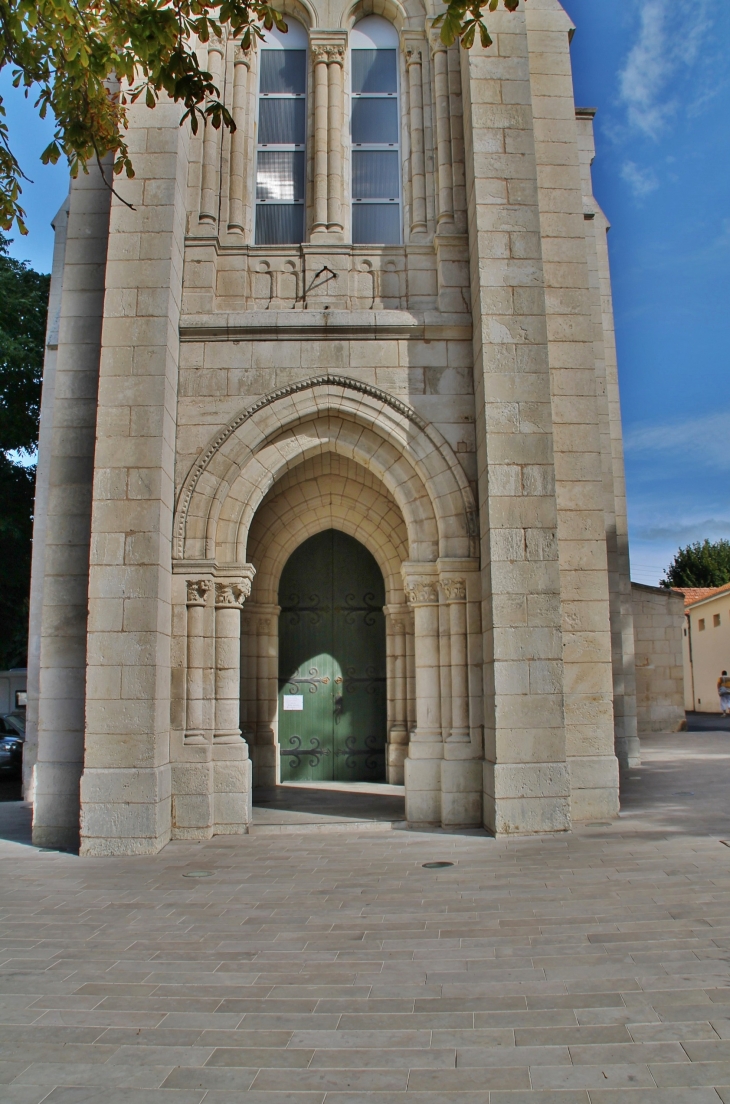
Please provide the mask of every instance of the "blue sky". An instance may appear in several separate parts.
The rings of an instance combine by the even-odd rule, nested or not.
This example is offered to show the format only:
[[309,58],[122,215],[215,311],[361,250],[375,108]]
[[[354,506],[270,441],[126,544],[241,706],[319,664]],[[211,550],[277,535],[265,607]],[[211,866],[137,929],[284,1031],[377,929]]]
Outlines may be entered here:
[[577,27],[572,48],[577,103],[598,108],[596,123],[597,154],[593,169],[595,192],[613,227],[609,233],[625,440],[633,579],[655,584],[678,547],[701,538],[730,537],[730,195],[730,3],[726,0],[563,0]]
[[[679,546],[701,538],[730,537],[730,201],[730,0],[562,0],[577,27],[572,47],[577,104],[597,107],[594,182],[596,195],[612,224],[610,243],[625,437],[633,579],[656,584]],[[34,185],[26,185],[23,200],[28,213],[29,237],[15,237],[11,253],[48,272],[53,254],[50,221],[67,191],[65,168],[42,168],[37,158],[52,134],[52,125],[38,121],[30,104],[13,95],[7,70],[0,77],[0,93],[9,96],[8,113],[15,150]]]

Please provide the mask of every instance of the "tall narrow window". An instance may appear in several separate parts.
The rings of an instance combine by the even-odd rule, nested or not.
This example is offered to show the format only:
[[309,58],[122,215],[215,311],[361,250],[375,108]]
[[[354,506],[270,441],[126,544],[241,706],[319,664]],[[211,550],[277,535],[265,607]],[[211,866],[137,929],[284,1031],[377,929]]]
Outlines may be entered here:
[[288,30],[284,35],[275,29],[265,32],[266,38],[260,50],[256,182],[256,244],[298,244],[304,240],[304,210],[305,188],[307,36],[302,25],[287,16]]
[[352,243],[371,244],[398,244],[401,240],[401,199],[400,120],[398,85],[398,37],[395,28],[384,18],[374,15],[363,18],[355,27],[350,36],[351,54],[352,232]]

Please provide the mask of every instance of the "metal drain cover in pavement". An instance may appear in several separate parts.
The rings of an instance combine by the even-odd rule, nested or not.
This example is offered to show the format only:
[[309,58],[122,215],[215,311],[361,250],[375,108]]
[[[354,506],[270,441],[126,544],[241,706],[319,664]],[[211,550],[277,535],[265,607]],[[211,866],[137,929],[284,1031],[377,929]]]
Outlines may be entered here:
[[453,862],[445,861],[440,861],[438,862],[430,862],[422,864],[423,867],[427,869],[439,869],[444,868],[451,867],[455,864]]
[[588,827],[611,827],[613,822],[591,822],[586,825]]
[[194,871],[184,872],[182,876],[189,878],[205,878],[213,876],[213,872],[209,871]]
[[680,796],[685,797],[690,796],[694,796],[694,791],[677,791],[672,794],[672,796]]

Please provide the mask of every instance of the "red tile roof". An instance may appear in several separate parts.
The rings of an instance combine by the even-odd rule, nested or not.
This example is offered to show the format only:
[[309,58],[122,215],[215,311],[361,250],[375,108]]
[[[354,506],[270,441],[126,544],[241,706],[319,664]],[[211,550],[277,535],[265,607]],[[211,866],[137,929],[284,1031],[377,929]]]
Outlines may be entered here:
[[704,600],[720,593],[730,591],[730,582],[720,587],[698,588],[671,588],[684,595],[684,599],[685,609],[696,603]]

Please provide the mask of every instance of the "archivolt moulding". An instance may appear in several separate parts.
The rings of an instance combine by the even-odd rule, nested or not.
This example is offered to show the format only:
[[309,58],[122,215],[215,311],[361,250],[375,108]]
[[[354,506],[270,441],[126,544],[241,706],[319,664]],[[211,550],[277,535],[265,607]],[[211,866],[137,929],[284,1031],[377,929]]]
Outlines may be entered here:
[[[419,475],[431,501],[439,526],[439,540],[448,542],[456,540],[468,545],[461,554],[475,555],[478,528],[475,502],[467,478],[453,451],[441,434],[406,404],[376,387],[347,377],[322,375],[297,382],[270,393],[241,411],[215,434],[193,463],[178,496],[174,533],[174,557],[184,560],[187,522],[196,493],[200,500],[194,514],[207,514],[213,498],[225,497],[227,478],[222,472],[220,460],[239,470],[245,456],[254,457],[269,443],[295,425],[306,421],[314,414],[320,417],[330,412],[352,422],[364,424],[395,448]],[[223,456],[224,450],[237,439],[240,456]]]

